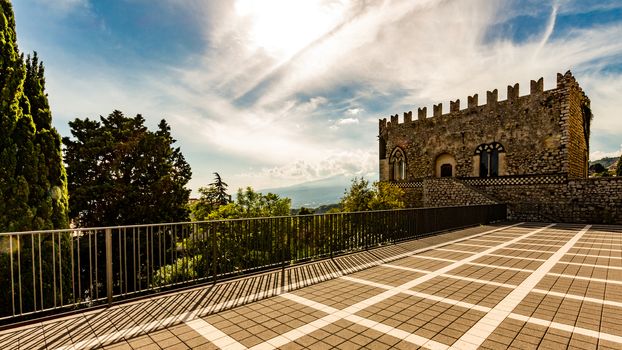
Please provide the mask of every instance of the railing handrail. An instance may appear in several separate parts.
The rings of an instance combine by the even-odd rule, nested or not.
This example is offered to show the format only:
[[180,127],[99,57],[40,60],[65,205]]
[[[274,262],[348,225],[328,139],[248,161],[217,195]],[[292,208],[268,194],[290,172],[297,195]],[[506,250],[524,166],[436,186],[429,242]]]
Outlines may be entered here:
[[19,231],[5,232],[0,232],[0,237],[7,236],[35,234],[62,233],[73,232],[103,231],[107,229],[117,229],[138,228],[162,226],[173,225],[199,224],[206,223],[231,222],[240,221],[274,219],[278,219],[294,217],[303,217],[326,216],[344,214],[350,214],[375,213],[395,211],[424,210],[439,208],[456,208],[463,207],[488,206],[485,204],[479,205],[464,205],[444,206],[432,207],[410,208],[404,208],[375,210],[348,212],[326,213],[319,213],[300,215],[268,216],[264,217],[252,217],[242,218],[222,219],[193,221],[171,222],[144,224],[139,224],[95,227],[75,228],[44,230]]

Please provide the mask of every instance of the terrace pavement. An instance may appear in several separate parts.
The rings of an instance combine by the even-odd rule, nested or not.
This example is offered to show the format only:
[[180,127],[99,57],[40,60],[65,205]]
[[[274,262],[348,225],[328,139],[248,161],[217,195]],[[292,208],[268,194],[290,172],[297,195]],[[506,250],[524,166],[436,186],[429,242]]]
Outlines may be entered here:
[[621,349],[622,343],[622,226],[520,223],[475,227],[267,273],[131,302],[7,330],[0,331],[0,349],[64,349],[87,348],[126,349],[248,349],[355,349],[418,348],[443,349],[504,349],[508,348],[591,349]]

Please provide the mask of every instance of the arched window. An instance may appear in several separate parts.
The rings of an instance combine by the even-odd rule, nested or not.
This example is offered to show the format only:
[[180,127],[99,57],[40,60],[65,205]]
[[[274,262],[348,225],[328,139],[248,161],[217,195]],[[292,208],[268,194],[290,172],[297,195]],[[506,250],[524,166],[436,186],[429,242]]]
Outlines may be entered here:
[[505,152],[504,148],[500,143],[494,142],[490,144],[483,144],[477,147],[475,151],[475,155],[479,157],[479,177],[494,177],[499,176],[499,166],[500,162],[499,158],[499,154]]
[[406,177],[406,166],[405,157],[403,152],[400,148],[396,148],[392,153],[390,160],[390,180],[396,181],[400,180],[404,180]]

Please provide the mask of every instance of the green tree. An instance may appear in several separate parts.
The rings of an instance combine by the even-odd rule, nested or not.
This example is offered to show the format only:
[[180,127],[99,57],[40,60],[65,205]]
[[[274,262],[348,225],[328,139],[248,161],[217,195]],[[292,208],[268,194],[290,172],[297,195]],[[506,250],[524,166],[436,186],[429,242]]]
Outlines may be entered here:
[[199,188],[200,198],[191,208],[194,220],[198,220],[199,221],[208,219],[210,213],[216,210],[221,206],[226,205],[231,202],[231,196],[227,192],[228,185],[222,181],[222,179],[218,172],[214,172],[215,177],[214,182],[207,187],[203,187]]
[[345,212],[349,212],[390,209],[403,208],[404,204],[403,200],[404,192],[399,188],[384,182],[376,182],[370,187],[369,182],[363,178],[353,178],[350,189],[345,191],[340,203],[341,211]]
[[24,91],[30,103],[30,111],[36,128],[35,141],[35,151],[37,158],[37,176],[35,184],[31,184],[30,197],[30,205],[36,210],[34,227],[38,229],[55,229],[68,227],[68,196],[66,171],[63,163],[61,147],[61,138],[57,131],[52,125],[52,116],[45,90],[44,65],[38,59],[36,51],[32,57],[28,56],[26,63],[26,78],[24,84]]
[[307,208],[303,206],[303,207],[300,208],[297,214],[298,215],[309,215],[314,214],[314,210],[309,208]]
[[256,217],[285,216],[290,215],[291,199],[287,198],[282,198],[275,194],[269,193],[265,195],[249,187],[245,189],[238,189],[236,201],[227,204],[220,207],[209,215],[209,219],[251,218]]
[[145,120],[140,114],[133,118],[124,116],[120,111],[115,110],[107,117],[100,117],[100,121],[85,119],[77,119],[69,123],[74,139],[64,138],[62,142],[66,143],[65,160],[68,168],[69,190],[71,194],[70,205],[70,217],[81,226],[103,226],[182,221],[188,220],[189,211],[187,207],[190,191],[185,187],[191,176],[191,170],[180,149],[172,147],[175,141],[171,136],[170,129],[165,120],[161,121],[156,132],[149,131],[144,125]]
[[617,176],[622,176],[622,155],[621,155],[618,160],[617,162],[616,175]]

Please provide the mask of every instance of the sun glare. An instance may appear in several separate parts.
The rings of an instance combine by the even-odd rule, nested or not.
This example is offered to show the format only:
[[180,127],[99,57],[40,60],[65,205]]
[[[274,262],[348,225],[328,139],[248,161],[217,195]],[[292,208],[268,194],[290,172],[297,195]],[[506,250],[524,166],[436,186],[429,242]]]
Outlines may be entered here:
[[346,3],[342,1],[310,0],[303,1],[281,0],[265,0],[261,1],[249,0],[237,0],[235,9],[239,17],[250,20],[250,27],[249,38],[252,44],[265,50],[271,55],[277,58],[286,59],[292,56],[333,28],[337,24],[346,8]]

